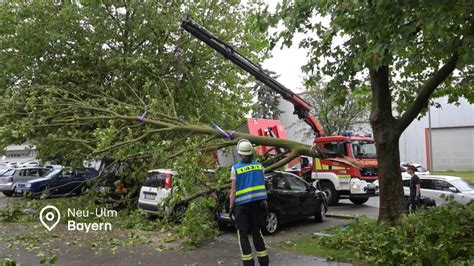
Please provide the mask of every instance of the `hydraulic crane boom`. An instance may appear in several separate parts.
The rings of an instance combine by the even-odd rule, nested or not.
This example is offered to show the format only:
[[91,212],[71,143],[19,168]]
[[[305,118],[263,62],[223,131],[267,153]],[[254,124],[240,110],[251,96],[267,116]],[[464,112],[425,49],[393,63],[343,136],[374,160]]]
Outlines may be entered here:
[[324,131],[317,119],[310,114],[311,105],[270,76],[258,65],[254,63],[240,53],[228,44],[218,39],[218,38],[189,18],[187,18],[181,23],[181,28],[185,30],[206,44],[213,49],[218,52],[245,71],[252,75],[268,87],[278,93],[286,100],[293,104],[294,108],[294,114],[297,114],[299,119],[303,119],[314,131],[317,137],[324,135]]

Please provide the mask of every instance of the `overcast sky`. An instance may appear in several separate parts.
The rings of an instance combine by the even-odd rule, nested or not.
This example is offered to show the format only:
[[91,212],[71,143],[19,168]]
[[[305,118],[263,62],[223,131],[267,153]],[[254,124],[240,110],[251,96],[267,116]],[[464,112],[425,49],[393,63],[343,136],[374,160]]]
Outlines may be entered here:
[[[296,34],[293,43],[292,47],[280,49],[280,45],[276,45],[272,52],[272,58],[262,62],[262,67],[275,72],[279,77],[277,80],[289,89],[295,92],[301,92],[303,87],[303,78],[304,76],[300,68],[307,62],[306,58],[307,50],[298,47],[299,42],[303,39],[303,34]],[[270,13],[274,11],[278,2],[282,0],[267,0],[269,4]]]
[[298,45],[299,41],[303,38],[302,34],[299,34],[294,38],[292,47],[280,49],[280,47],[278,44],[272,51],[272,58],[267,60],[262,63],[262,67],[273,71],[279,75],[279,78],[277,80],[289,89],[295,92],[301,92],[303,87],[303,80],[304,74],[300,68],[307,62],[306,55],[307,57],[307,49],[299,48]]

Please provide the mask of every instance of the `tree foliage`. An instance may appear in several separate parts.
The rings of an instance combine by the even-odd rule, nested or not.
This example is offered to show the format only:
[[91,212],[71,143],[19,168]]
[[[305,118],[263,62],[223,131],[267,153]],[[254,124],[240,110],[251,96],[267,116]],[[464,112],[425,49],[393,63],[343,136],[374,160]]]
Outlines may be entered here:
[[[369,113],[366,94],[358,95],[354,95],[351,91],[345,100],[341,102],[337,95],[332,94],[322,86],[318,85],[315,87],[307,88],[304,94],[305,99],[313,106],[313,113],[316,114],[319,122],[325,131],[325,135],[331,136],[340,134],[340,132],[348,130],[354,131],[358,131],[360,127],[365,127],[365,124],[368,124],[368,115]],[[305,133],[308,138],[315,134],[312,130],[308,129]],[[362,132],[366,134],[370,132]]]
[[262,58],[264,45],[262,36],[253,30],[255,19],[254,6],[243,6],[237,1],[204,1],[197,3],[193,1],[135,1],[111,4],[87,2],[79,4],[55,4],[43,1],[26,2],[2,1],[0,12],[0,60],[3,69],[0,74],[1,106],[0,133],[2,146],[14,143],[28,142],[36,145],[45,159],[57,159],[63,161],[81,161],[90,155],[90,147],[94,147],[95,155],[117,158],[126,158],[135,155],[159,160],[165,151],[175,152],[182,144],[186,145],[186,135],[178,133],[158,132],[149,133],[149,127],[137,122],[127,124],[105,119],[86,119],[94,116],[95,110],[78,107],[94,106],[132,116],[139,116],[147,109],[147,118],[159,118],[166,121],[210,124],[211,119],[223,127],[233,128],[240,124],[242,117],[250,110],[251,88],[253,84],[242,79],[231,64],[222,63],[207,47],[187,37],[179,31],[180,21],[187,15],[192,16],[206,27],[218,33],[225,40],[240,40],[232,43],[243,51],[252,51],[251,57]]
[[[257,101],[253,109],[252,117],[257,118],[274,119],[278,119],[281,113],[279,106],[280,97],[276,92],[272,90],[267,87],[261,82],[257,81],[257,83],[254,87],[254,95],[256,95]],[[274,71],[265,71],[272,77],[276,79],[278,76]]]
[[[401,134],[416,117],[425,110],[430,98],[448,95],[451,102],[456,102],[461,96],[474,103],[474,82],[473,78],[474,68],[474,7],[471,0],[450,1],[339,1],[284,1],[278,5],[275,14],[269,14],[265,9],[260,20],[262,29],[281,23],[285,27],[273,40],[273,46],[281,39],[284,45],[291,45],[293,35],[297,32],[304,33],[306,37],[299,43],[300,47],[309,48],[308,62],[303,68],[308,75],[309,85],[315,84],[325,79],[329,79],[328,93],[344,101],[350,93],[365,92],[370,86],[372,97],[372,105],[370,119],[376,141],[379,165],[378,170],[380,182],[381,203],[380,220],[393,220],[398,218],[401,211],[402,186],[400,177],[398,140]],[[393,110],[397,110],[397,115],[393,115]]]

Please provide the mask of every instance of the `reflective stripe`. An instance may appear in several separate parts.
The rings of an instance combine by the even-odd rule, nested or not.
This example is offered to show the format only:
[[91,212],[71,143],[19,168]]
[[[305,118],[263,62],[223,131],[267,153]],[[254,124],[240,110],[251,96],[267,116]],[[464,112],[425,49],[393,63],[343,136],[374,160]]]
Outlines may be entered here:
[[240,235],[239,230],[237,230],[238,243],[240,250],[242,256],[243,253],[240,240]]
[[263,185],[259,185],[261,186],[248,187],[250,188],[243,189],[236,192],[236,196],[246,193],[259,190],[265,190],[265,186]]
[[246,255],[242,254],[241,256],[242,260],[252,260],[253,259],[253,255],[251,254]]
[[236,173],[239,174],[240,174],[255,170],[263,170],[263,168],[261,164],[253,164],[255,165],[250,165],[236,169]]
[[348,175],[336,175],[340,178],[349,178],[352,176]]
[[263,257],[268,256],[268,251],[266,250],[262,251],[259,252],[258,250],[256,253],[258,258],[259,257]]
[[254,198],[267,197],[267,195],[266,191],[262,191],[264,192],[254,193],[240,197],[236,197],[235,199],[235,203],[237,203]]

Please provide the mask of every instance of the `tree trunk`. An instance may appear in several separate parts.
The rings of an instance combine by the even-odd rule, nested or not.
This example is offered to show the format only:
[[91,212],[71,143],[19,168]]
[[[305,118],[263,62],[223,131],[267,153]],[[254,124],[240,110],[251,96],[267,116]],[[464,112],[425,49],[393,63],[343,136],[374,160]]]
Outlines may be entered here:
[[382,130],[378,129],[374,134],[376,143],[378,162],[379,187],[380,197],[379,221],[387,221],[393,223],[399,219],[402,210],[403,202],[403,190],[400,167],[399,136],[395,136],[385,137],[383,131],[391,129],[386,129]]
[[392,99],[389,87],[389,70],[388,66],[383,66],[378,69],[370,69],[371,84],[372,92],[372,107],[370,120],[373,131],[376,144],[378,163],[378,168],[380,200],[379,221],[387,221],[393,223],[397,221],[402,211],[403,189],[401,177],[399,147],[399,139],[401,134],[397,120],[392,116]]

